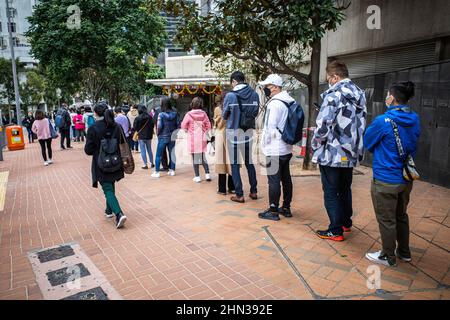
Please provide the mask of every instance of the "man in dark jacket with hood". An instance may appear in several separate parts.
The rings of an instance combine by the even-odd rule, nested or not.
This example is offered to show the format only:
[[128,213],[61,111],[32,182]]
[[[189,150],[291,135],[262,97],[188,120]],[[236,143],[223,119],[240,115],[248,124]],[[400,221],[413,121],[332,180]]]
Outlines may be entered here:
[[70,134],[71,125],[72,121],[69,113],[67,109],[67,106],[64,102],[57,114],[57,118],[59,115],[61,118],[59,122],[59,128],[61,136],[60,145],[62,150],[65,150],[66,148],[64,145],[64,140],[66,140],[67,148],[69,149],[74,148],[69,144],[71,143]]
[[227,120],[227,128],[226,133],[232,171],[232,176],[235,187],[236,195],[230,198],[233,202],[244,203],[245,201],[242,182],[240,174],[240,163],[242,163],[240,157],[243,156],[245,165],[248,173],[250,185],[250,192],[249,197],[255,201],[257,198],[257,183],[255,167],[251,158],[252,154],[253,130],[255,127],[255,118],[257,117],[259,109],[259,96],[249,85],[245,83],[245,77],[242,72],[236,71],[231,76],[230,81],[233,88],[232,92],[227,93],[224,99],[222,118]]

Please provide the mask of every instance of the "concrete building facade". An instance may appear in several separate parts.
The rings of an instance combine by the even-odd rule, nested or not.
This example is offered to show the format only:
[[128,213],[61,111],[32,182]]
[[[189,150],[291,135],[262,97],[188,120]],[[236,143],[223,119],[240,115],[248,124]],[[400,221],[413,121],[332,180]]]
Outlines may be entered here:
[[[24,34],[29,29],[30,25],[27,19],[33,12],[33,7],[37,4],[39,0],[9,0],[10,4],[11,22],[12,20],[11,26],[13,33],[13,43],[16,57],[22,62],[26,63],[27,67],[31,67],[38,62],[30,55],[30,50],[31,48]],[[11,58],[8,30],[8,21],[6,11],[6,5],[5,0],[0,0],[0,57],[7,59]]]

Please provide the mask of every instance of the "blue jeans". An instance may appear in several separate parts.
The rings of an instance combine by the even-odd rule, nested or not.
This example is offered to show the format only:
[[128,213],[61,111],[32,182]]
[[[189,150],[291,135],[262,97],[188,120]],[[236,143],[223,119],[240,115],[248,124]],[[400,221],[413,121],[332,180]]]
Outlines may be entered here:
[[336,235],[343,235],[343,226],[349,228],[352,226],[352,220],[351,218],[353,214],[352,207],[352,194],[351,187],[353,175],[353,168],[337,168],[325,166],[320,166],[321,177],[324,194],[324,203],[330,220],[329,231]]
[[158,172],[160,171],[160,165],[162,156],[165,151],[166,147],[168,149],[169,153],[169,169],[174,170],[175,170],[175,160],[176,162],[175,155],[175,141],[171,141],[171,137],[160,137],[159,139],[158,137],[158,142],[156,155],[155,164],[155,171]]
[[240,144],[234,144],[230,141],[228,141],[228,146],[230,154],[231,162],[232,176],[235,188],[236,196],[241,197],[244,195],[242,182],[241,178],[240,171],[239,155],[243,154],[244,163],[246,167],[249,179],[250,187],[250,193],[257,194],[257,182],[255,166],[251,160],[252,141],[248,141],[244,143]]
[[153,156],[151,144],[151,140],[138,140],[139,144],[142,160],[143,158],[144,165],[147,165],[147,160],[146,149],[148,154],[150,163],[153,164]]

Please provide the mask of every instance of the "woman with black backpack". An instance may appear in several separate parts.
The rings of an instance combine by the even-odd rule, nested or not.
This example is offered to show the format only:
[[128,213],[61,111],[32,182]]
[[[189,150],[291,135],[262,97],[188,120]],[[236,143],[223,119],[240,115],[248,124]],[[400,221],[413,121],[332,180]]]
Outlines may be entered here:
[[106,200],[106,208],[105,212],[107,218],[116,217],[116,226],[119,230],[123,226],[127,218],[123,213],[115,194],[115,183],[125,177],[119,148],[119,144],[126,142],[120,125],[116,124],[113,111],[109,109],[106,103],[102,102],[95,106],[94,113],[96,120],[95,124],[89,127],[88,131],[86,144],[84,149],[86,154],[93,156],[91,169],[92,173],[93,187],[97,188],[99,182],[102,187]]

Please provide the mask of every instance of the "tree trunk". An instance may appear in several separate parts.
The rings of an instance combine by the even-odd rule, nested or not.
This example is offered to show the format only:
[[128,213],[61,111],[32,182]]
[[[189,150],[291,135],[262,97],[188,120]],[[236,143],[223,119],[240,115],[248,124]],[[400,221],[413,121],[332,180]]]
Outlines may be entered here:
[[312,139],[314,132],[309,129],[315,127],[315,123],[317,116],[316,106],[313,104],[319,102],[319,82],[320,71],[321,49],[321,38],[314,40],[312,44],[311,69],[309,77],[310,79],[308,87],[309,103],[309,110],[307,132],[307,139],[306,152],[303,164],[303,170],[311,170],[316,169],[316,165],[312,163],[312,150],[311,145]]

